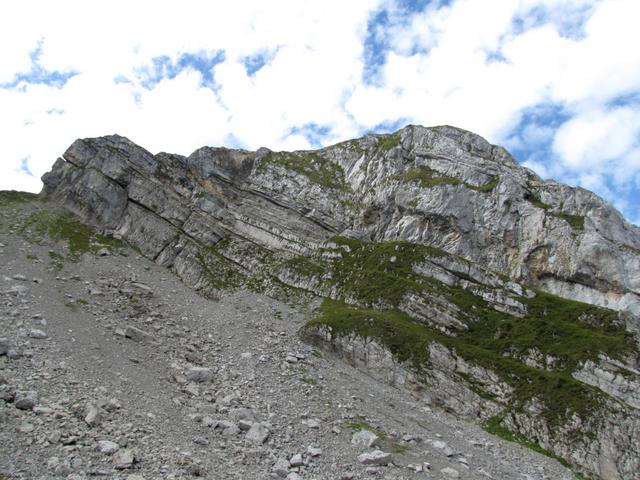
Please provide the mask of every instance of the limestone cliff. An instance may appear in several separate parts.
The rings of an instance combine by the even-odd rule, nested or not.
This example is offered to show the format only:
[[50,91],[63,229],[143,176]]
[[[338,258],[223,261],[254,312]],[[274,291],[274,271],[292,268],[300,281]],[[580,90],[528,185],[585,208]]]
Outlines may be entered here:
[[428,128],[409,126],[391,135],[371,135],[315,151],[275,152],[262,148],[256,152],[204,147],[187,157],[163,153],[154,155],[119,135],[75,141],[44,178],[44,193],[106,233],[123,238],[147,256],[175,271],[186,283],[208,295],[241,286],[277,293],[295,289],[326,299],[302,334],[388,381],[404,386],[429,402],[483,422],[490,430],[538,445],[588,473],[607,479],[631,479],[640,468],[640,451],[635,440],[640,433],[638,351],[632,332],[640,332],[640,231],[594,193],[545,180],[517,164],[508,152],[469,132],[450,127]]

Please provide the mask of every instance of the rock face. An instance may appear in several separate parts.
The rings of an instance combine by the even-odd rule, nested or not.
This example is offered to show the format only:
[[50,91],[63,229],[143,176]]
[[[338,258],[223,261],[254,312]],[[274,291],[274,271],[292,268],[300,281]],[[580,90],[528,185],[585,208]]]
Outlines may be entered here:
[[399,384],[463,416],[479,418],[499,433],[507,430],[530,439],[586,471],[607,478],[631,478],[640,468],[640,457],[635,440],[640,429],[637,392],[639,360],[636,343],[625,331],[640,332],[640,229],[626,222],[614,208],[590,192],[543,180],[516,163],[506,151],[469,132],[450,127],[428,128],[409,126],[391,135],[372,135],[316,151],[293,152],[245,151],[203,147],[187,157],[163,153],[154,155],[119,135],[75,141],[44,178],[44,195],[59,202],[88,223],[137,247],[145,256],[175,271],[187,284],[207,295],[246,285],[275,295],[300,290],[325,299],[318,315],[305,330],[305,337],[374,372],[381,379]]

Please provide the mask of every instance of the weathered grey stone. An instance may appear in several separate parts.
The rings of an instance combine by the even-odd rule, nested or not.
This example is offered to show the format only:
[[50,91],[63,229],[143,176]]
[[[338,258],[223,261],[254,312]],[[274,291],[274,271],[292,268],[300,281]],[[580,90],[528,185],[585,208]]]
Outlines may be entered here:
[[96,450],[101,453],[108,455],[113,454],[119,450],[119,445],[115,442],[107,440],[101,440],[97,442]]
[[8,339],[6,338],[0,338],[0,356],[5,355],[6,355],[9,350],[11,349],[11,345]]
[[361,464],[366,465],[387,465],[391,463],[392,457],[390,453],[387,453],[380,450],[376,450],[364,453],[358,456],[358,460]]
[[368,430],[364,429],[356,432],[352,435],[351,444],[358,445],[370,448],[375,446],[379,444],[379,437],[375,434]]
[[307,448],[307,452],[313,459],[322,455],[322,449],[316,447],[310,446]]
[[49,336],[44,331],[37,329],[31,329],[29,332],[29,337],[35,339],[45,339]]
[[119,449],[113,456],[114,468],[118,470],[123,470],[128,469],[132,467],[135,460],[135,456],[131,449]]
[[279,478],[285,478],[288,473],[290,465],[289,461],[284,458],[278,458],[272,468],[272,472],[276,474]]
[[289,463],[290,467],[298,467],[304,465],[304,463],[303,458],[301,454],[295,454],[290,458]]
[[136,327],[132,326],[127,326],[124,332],[124,336],[134,341],[139,342],[144,342],[149,340],[153,337],[150,334]]
[[440,470],[440,473],[447,478],[456,479],[460,477],[460,475],[458,471],[450,467],[447,467]]
[[100,409],[94,404],[92,403],[87,405],[85,412],[84,420],[86,424],[92,427],[98,425],[100,422]]
[[188,381],[197,382],[210,382],[213,378],[213,372],[210,368],[198,367],[193,367],[188,370],[185,375]]
[[15,394],[14,404],[16,408],[23,410],[31,410],[37,404],[38,398],[37,392],[33,391],[16,391]]
[[260,423],[253,423],[250,428],[246,434],[245,438],[250,441],[256,444],[260,444],[264,443],[267,439],[269,435],[269,430],[264,424]]

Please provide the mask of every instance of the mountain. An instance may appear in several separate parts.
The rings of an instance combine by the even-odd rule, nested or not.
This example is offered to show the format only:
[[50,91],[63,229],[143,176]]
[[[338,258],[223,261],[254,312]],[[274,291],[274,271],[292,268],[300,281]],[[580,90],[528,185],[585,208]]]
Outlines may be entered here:
[[204,147],[187,157],[164,153],[154,155],[119,135],[75,141],[44,178],[43,197],[63,206],[103,234],[126,241],[155,263],[170,268],[189,286],[213,299],[232,289],[248,288],[280,299],[319,298],[321,302],[300,333],[305,340],[357,366],[379,380],[404,389],[427,404],[479,423],[492,432],[548,452],[586,474],[605,479],[632,479],[640,469],[640,381],[638,344],[640,328],[640,229],[630,224],[611,206],[591,192],[544,180],[521,166],[504,150],[469,132],[447,126],[431,128],[409,126],[391,135],[371,135],[315,151],[275,152],[263,148],[256,152]]

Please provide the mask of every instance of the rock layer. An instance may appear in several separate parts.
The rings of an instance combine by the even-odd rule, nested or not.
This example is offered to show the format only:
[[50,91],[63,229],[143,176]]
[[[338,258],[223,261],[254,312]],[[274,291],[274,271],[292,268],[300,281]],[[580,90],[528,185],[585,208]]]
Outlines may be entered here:
[[[121,136],[77,140],[44,178],[44,193],[102,231],[127,240],[146,256],[174,270],[189,285],[211,296],[224,289],[247,285],[273,292],[294,288],[359,307],[393,311],[446,338],[460,338],[483,322],[512,325],[513,319],[529,320],[543,301],[560,302],[536,293],[536,288],[563,297],[615,310],[619,317],[570,305],[577,312],[571,327],[596,334],[619,335],[622,323],[632,332],[640,331],[640,231],[594,193],[543,180],[520,165],[504,150],[471,133],[451,127],[424,128],[411,125],[391,135],[372,135],[316,151],[277,152],[261,149],[256,152],[205,147],[186,157],[163,153],[153,155]],[[500,427],[522,435],[589,472],[605,478],[629,478],[640,469],[640,458],[633,440],[639,428],[637,394],[637,349],[626,341],[621,352],[592,352],[574,362],[556,357],[532,343],[531,348],[507,353],[516,363],[549,376],[572,373],[568,381],[596,387],[598,412],[606,412],[604,423],[562,413],[559,426],[536,412],[542,408],[535,396],[515,409],[514,388],[487,364],[435,340],[424,350],[429,370],[405,358],[401,346],[380,342],[373,357],[388,358],[378,370],[387,382],[393,365],[401,365],[402,385],[429,387],[429,401],[440,398],[451,411],[485,420],[500,417]],[[305,333],[342,351],[351,351],[370,334],[358,327],[349,335],[339,335],[326,323]]]

